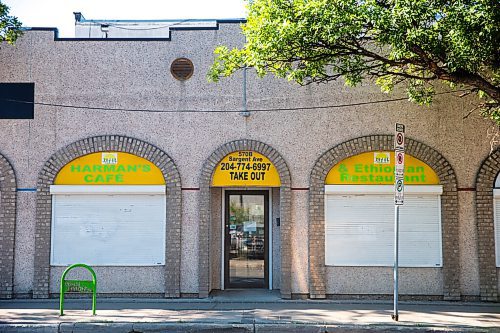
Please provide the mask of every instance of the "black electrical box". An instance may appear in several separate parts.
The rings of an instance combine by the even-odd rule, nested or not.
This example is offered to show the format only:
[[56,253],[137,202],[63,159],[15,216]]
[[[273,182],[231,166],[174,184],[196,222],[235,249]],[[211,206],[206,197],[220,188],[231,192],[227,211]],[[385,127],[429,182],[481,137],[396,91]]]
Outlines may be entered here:
[[34,83],[0,83],[0,119],[34,119]]

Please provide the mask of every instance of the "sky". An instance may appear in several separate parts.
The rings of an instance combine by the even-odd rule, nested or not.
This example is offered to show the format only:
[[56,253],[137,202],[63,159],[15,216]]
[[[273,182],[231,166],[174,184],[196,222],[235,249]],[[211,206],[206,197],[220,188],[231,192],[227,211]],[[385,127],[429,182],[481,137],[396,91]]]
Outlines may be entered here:
[[81,12],[86,19],[103,19],[114,20],[139,19],[143,20],[154,19],[178,19],[221,18],[245,18],[245,0],[138,0],[134,1],[128,0],[0,0],[10,8],[10,15],[17,16],[25,27],[57,27],[59,31],[59,37],[74,37],[74,17],[73,12]]

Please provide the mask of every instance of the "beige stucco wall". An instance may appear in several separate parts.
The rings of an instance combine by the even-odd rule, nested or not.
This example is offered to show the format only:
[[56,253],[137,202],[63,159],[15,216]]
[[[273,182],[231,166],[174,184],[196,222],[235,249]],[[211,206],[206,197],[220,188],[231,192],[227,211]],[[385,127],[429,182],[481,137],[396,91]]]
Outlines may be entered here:
[[459,231],[460,255],[461,283],[462,289],[461,291],[463,295],[479,295],[479,264],[477,259],[477,240],[478,240],[475,222],[475,217],[474,192],[459,192]]
[[[183,214],[181,249],[181,263],[196,263],[198,256],[198,227],[197,223],[198,213],[198,204],[196,191],[183,191],[183,209],[182,216]],[[188,265],[185,264],[181,266],[181,289],[183,293],[188,294],[197,293],[198,289],[198,265],[194,264]]]
[[[52,31],[28,31],[15,47],[3,46],[0,50],[0,82],[35,82],[35,101],[45,103],[135,109],[178,110],[178,113],[155,113],[76,109],[35,105],[35,120],[0,120],[0,152],[13,164],[20,188],[35,188],[39,171],[53,153],[71,142],[94,135],[116,134],[134,137],[158,146],[172,157],[179,169],[183,188],[197,188],[201,168],[207,157],[219,146],[232,140],[247,138],[261,141],[275,148],[284,158],[290,169],[293,188],[308,188],[311,168],[319,156],[337,144],[356,137],[374,134],[393,134],[395,121],[406,124],[408,136],[429,145],[445,156],[455,170],[460,188],[473,188],[475,176],[481,162],[490,151],[489,140],[486,133],[491,124],[475,114],[463,120],[471,106],[467,100],[452,96],[438,96],[432,107],[420,107],[405,101],[326,109],[271,112],[252,112],[248,119],[236,113],[189,113],[182,110],[240,110],[242,103],[242,74],[238,73],[216,84],[207,82],[205,75],[213,59],[213,49],[217,44],[236,45],[242,41],[236,24],[221,24],[218,31],[174,31],[171,41],[54,41]],[[354,89],[344,86],[342,82],[302,87],[269,77],[259,80],[249,71],[247,98],[249,109],[336,105],[382,100],[401,96],[401,94],[386,96],[370,84]],[[35,193],[27,192],[19,197],[19,207],[24,210],[17,216],[16,245],[16,293],[29,292],[32,286]],[[472,192],[462,192],[459,197],[461,278],[464,295],[477,295],[479,282]],[[197,211],[199,195],[198,191],[183,191],[181,293],[197,293]],[[293,293],[308,293],[307,191],[293,191],[292,202],[293,232]],[[373,269],[365,269],[360,275],[354,270],[342,272],[344,281],[336,280],[337,272],[328,268],[328,292],[338,293],[342,290],[357,293],[369,290],[374,282],[379,285],[371,291],[386,292],[391,280],[386,268],[374,270],[371,278],[365,277]],[[404,280],[411,277],[411,286],[401,288],[411,293],[440,294],[442,286],[442,276],[434,269],[403,273]],[[169,72],[170,63],[177,57],[189,57],[195,65],[195,75],[186,82],[176,81]],[[163,285],[151,289],[147,284],[151,279],[151,271],[125,267],[123,274],[133,274],[138,285],[143,284],[145,290],[160,291]],[[55,269],[52,274],[51,291],[56,290],[56,277],[59,271]],[[153,274],[153,280],[159,282],[160,277]],[[118,287],[109,285],[110,293]],[[102,275],[111,276],[102,268]]]
[[292,252],[292,271],[294,272],[292,275],[292,292],[298,294],[308,294],[309,278],[308,270],[309,260],[308,262],[309,253],[305,237],[308,233],[308,191],[292,191],[292,219],[293,223],[292,236]]
[[[136,294],[139,296],[148,296],[152,294],[158,297],[162,297],[165,291],[164,266],[150,267],[93,267],[97,277],[97,289],[99,293],[106,293],[119,294],[123,293]],[[59,293],[60,289],[60,279],[66,267],[59,267],[51,267],[50,278],[50,293]],[[80,268],[76,268],[69,272],[65,279],[91,280],[91,275],[85,270]]]
[[[391,295],[393,292],[393,269],[390,267],[327,267],[327,274],[328,278],[327,289],[327,294],[376,294]],[[443,295],[443,289],[441,269],[437,268],[422,268],[418,269],[412,268],[399,268],[399,293],[407,295]]]
[[33,271],[34,259],[32,255],[28,255],[34,253],[35,243],[34,239],[35,221],[35,202],[34,198],[35,194],[31,192],[18,192],[17,203],[17,213],[15,239],[15,256],[14,260],[15,264],[14,279],[14,284],[16,293],[26,295],[31,291],[31,286],[33,282]]

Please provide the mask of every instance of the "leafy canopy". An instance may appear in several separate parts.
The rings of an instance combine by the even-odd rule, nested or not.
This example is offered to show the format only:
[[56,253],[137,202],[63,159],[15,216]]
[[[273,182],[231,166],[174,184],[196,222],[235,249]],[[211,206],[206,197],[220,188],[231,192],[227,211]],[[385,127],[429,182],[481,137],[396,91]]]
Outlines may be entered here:
[[12,45],[16,40],[22,34],[21,27],[21,22],[19,22],[17,18],[13,16],[9,16],[9,7],[4,4],[0,0],[0,42],[6,42]]
[[356,86],[366,79],[374,80],[384,92],[391,92],[396,85],[404,85],[410,100],[422,104],[430,104],[435,91],[433,84],[436,80],[444,81],[453,86],[465,87],[485,98],[479,105],[484,115],[500,122],[500,3],[496,0],[266,0],[255,0],[248,4],[249,13],[247,22],[242,27],[246,42],[242,49],[230,49],[222,45],[215,50],[217,57],[209,73],[209,79],[216,81],[221,77],[227,76],[244,67],[253,67],[261,77],[268,73],[304,84],[315,82],[327,82],[342,77],[349,86]]

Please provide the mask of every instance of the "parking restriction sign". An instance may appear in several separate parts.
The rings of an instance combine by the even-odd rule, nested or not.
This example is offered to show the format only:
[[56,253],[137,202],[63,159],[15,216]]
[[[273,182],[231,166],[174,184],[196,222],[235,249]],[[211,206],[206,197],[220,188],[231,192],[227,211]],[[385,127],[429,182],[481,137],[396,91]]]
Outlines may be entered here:
[[395,150],[398,151],[404,151],[405,135],[405,126],[402,124],[400,124],[396,123],[395,143]]
[[396,151],[395,154],[395,172],[396,176],[399,175],[403,176],[404,174],[404,163],[405,155],[404,151]]
[[403,176],[400,176],[400,178],[396,177],[395,188],[395,205],[403,205],[404,199],[404,180]]
[[405,125],[396,123],[395,130],[395,138],[394,142],[395,152],[395,205],[403,205],[404,199],[404,164],[405,154],[404,150],[405,136]]

